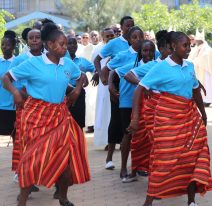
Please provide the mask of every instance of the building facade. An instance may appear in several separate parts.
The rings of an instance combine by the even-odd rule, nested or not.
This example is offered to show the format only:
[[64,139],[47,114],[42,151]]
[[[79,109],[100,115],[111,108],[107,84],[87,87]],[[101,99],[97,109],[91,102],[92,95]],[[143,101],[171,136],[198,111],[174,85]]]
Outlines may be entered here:
[[39,11],[53,14],[58,13],[58,10],[60,6],[60,1],[58,0],[0,0],[0,9],[4,9],[4,10],[8,11],[16,17],[19,17],[30,13],[35,11]]

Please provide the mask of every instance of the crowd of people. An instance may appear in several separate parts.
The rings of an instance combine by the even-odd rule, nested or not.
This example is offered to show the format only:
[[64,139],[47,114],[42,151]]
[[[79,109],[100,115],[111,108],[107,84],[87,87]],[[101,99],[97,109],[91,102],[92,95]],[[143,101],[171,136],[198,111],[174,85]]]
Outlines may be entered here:
[[[39,191],[39,184],[48,187],[55,185],[56,190],[53,196],[63,206],[71,206],[75,205],[67,197],[68,187],[74,184],[84,183],[90,180],[90,173],[88,163],[84,133],[84,128],[88,127],[86,132],[94,132],[94,144],[107,150],[105,169],[110,170],[114,169],[113,156],[116,144],[120,144],[121,158],[120,178],[123,183],[130,183],[138,180],[138,175],[148,176],[148,187],[146,199],[143,206],[151,206],[155,199],[167,198],[187,194],[189,206],[198,206],[195,202],[195,193],[203,194],[212,189],[212,179],[210,169],[210,154],[208,146],[206,129],[207,117],[204,106],[212,103],[211,87],[212,63],[212,50],[201,35],[189,36],[182,32],[162,30],[157,32],[155,36],[134,25],[134,18],[125,15],[118,24],[105,28],[101,32],[95,31],[88,33],[76,34],[73,29],[65,33],[60,25],[56,25],[52,20],[46,19],[35,22],[32,28],[26,28],[22,33],[22,38],[26,43],[20,54],[15,57],[14,52],[17,45],[17,37],[14,31],[6,31],[1,42],[2,57],[0,63],[0,135],[11,135],[13,139],[12,169],[15,173],[15,178],[20,186],[20,193],[18,197],[18,206],[26,206],[28,196],[31,192]],[[127,168],[129,153],[131,153],[131,173]]]

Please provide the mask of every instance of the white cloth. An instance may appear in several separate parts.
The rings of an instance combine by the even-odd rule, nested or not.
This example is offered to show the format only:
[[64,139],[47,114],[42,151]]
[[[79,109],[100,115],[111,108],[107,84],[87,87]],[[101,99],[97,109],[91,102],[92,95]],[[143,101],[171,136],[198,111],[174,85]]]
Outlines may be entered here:
[[206,43],[208,42],[204,42],[204,43],[200,45],[193,48],[189,58],[194,64],[196,75],[198,80],[202,83],[206,90],[207,94],[206,96],[202,95],[203,97],[203,101],[206,103],[212,103],[212,48]]
[[[106,146],[108,143],[108,128],[110,121],[111,109],[110,100],[110,96],[108,88],[108,86],[103,85],[101,81],[99,81],[97,93],[96,104],[95,124],[94,125],[94,145],[97,146]],[[102,43],[103,44],[99,44],[96,48],[93,53],[93,60],[98,55],[102,48],[103,48],[104,44]],[[103,68],[106,64],[108,62],[109,58],[106,58],[101,60],[101,68]]]
[[[97,92],[97,88],[93,86],[92,85],[91,81],[93,74],[89,73],[86,73],[87,77],[89,81],[89,85],[85,88],[86,96],[85,95],[86,108],[85,123],[86,127],[95,125],[94,124],[95,118],[96,98]],[[81,49],[81,53],[80,56],[84,57],[85,58],[90,61],[91,61],[92,54],[95,47],[95,46],[89,43],[87,46],[83,46],[79,49]]]

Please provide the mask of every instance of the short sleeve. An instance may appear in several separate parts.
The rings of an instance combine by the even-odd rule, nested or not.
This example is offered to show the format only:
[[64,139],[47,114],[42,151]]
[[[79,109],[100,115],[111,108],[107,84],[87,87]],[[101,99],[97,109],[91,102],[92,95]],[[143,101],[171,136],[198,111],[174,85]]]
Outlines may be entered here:
[[158,65],[160,64],[158,64],[154,66],[143,78],[139,83],[139,85],[140,85],[146,88],[147,89],[151,89],[155,88],[154,89],[158,87],[159,85],[163,84],[166,78],[166,73],[162,71],[164,70]]
[[140,65],[141,66],[136,67],[130,71],[134,74],[134,75],[140,79],[142,79],[150,70],[155,64],[152,62],[148,62],[148,63]]
[[80,78],[81,74],[81,72],[79,68],[74,62],[70,60],[70,70],[71,76],[70,80],[78,80]]
[[111,56],[112,54],[112,44],[110,40],[102,49],[99,54],[99,55],[101,58],[105,58]]
[[87,59],[84,58],[82,59],[83,63],[83,67],[84,67],[83,71],[86,72],[94,72],[95,70],[94,64],[87,60]]
[[107,67],[111,70],[113,70],[121,66],[122,65],[121,56],[122,55],[118,54],[116,56],[107,63]]
[[33,75],[33,70],[31,62],[31,59],[29,59],[25,61],[17,66],[13,67],[9,70],[9,72],[15,81],[21,80],[24,79],[30,79]]
[[194,72],[194,76],[193,89],[197,89],[199,86],[199,82],[196,77],[195,70]]
[[134,64],[135,63],[132,63],[125,65],[121,67],[119,67],[116,69],[115,70],[115,71],[118,75],[120,78],[124,78],[125,75],[133,68]]

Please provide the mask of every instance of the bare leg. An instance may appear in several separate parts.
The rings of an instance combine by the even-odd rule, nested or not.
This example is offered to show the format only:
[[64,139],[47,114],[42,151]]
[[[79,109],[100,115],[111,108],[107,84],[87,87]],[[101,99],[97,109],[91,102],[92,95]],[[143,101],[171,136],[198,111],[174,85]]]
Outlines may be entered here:
[[107,153],[106,163],[110,161],[112,161],[113,154],[115,149],[116,144],[110,143],[108,143],[108,155]]
[[196,186],[196,182],[194,181],[190,183],[188,187],[188,205],[192,203],[193,201],[195,204],[195,198]]
[[152,205],[152,203],[154,199],[155,198],[147,195],[146,197],[145,204],[144,202],[143,206],[148,206]]
[[123,137],[121,145],[122,145],[121,148],[121,169],[120,176],[123,177],[127,175],[127,162],[129,154],[130,148],[131,135],[129,134],[124,134],[124,137]]
[[56,184],[57,184],[59,188],[59,192],[60,196],[59,194],[60,199],[59,199],[61,203],[64,203],[68,201],[67,195],[68,189],[69,186],[73,185],[73,181],[72,176],[68,165],[67,167],[63,173],[59,178]]
[[26,188],[21,188],[20,190],[20,194],[18,200],[18,205],[16,206],[26,206],[27,199],[30,193],[31,186]]

